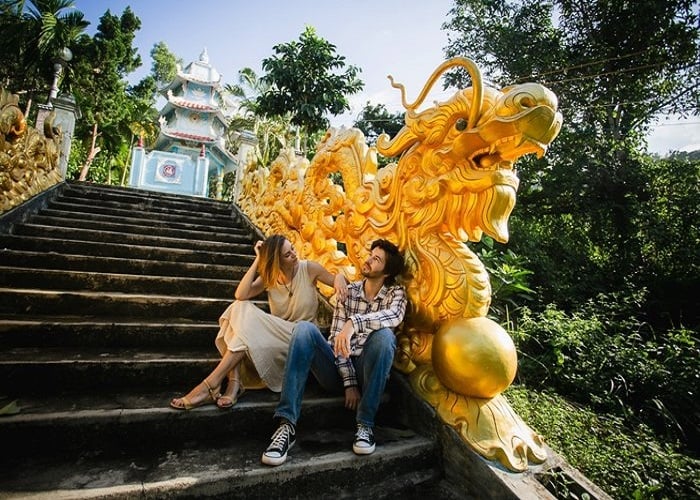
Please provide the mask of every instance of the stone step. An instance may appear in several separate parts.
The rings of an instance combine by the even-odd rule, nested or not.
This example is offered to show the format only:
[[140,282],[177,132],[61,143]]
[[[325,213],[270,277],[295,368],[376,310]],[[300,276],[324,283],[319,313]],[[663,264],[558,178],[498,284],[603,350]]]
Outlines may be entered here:
[[[0,261],[16,267],[73,271],[98,272],[112,272],[122,274],[130,274],[158,276],[227,279],[240,280],[248,269],[248,265],[220,265],[208,263],[186,262],[179,259],[171,262],[144,259],[90,255],[63,254],[52,251],[15,250],[8,248],[0,248]],[[252,261],[252,256],[242,255],[238,257],[241,262]],[[27,240],[15,239],[7,242],[15,242]]]
[[220,356],[212,344],[205,349],[173,349],[168,346],[157,346],[150,348],[135,348],[127,349],[119,347],[104,348],[68,347],[13,347],[0,352],[0,394],[14,398],[20,398],[25,394],[72,394],[101,391],[109,392],[124,391],[142,392],[166,388],[175,389],[189,386],[194,381],[201,381],[219,362]]
[[187,223],[179,221],[165,220],[158,218],[151,218],[143,216],[114,216],[96,213],[90,213],[83,211],[57,210],[55,209],[45,208],[39,211],[37,215],[32,216],[32,220],[39,216],[51,217],[62,221],[75,220],[88,221],[96,223],[100,222],[126,224],[139,227],[166,228],[181,230],[190,230],[199,232],[214,233],[226,236],[241,236],[250,238],[250,231],[240,225],[233,218],[231,227],[213,226],[209,226],[200,221],[197,223]]
[[[185,394],[211,371],[221,359],[213,344],[219,317],[233,299],[234,289],[254,258],[252,243],[258,236],[232,205],[203,199],[70,182],[50,191],[46,197],[14,213],[0,239],[0,405],[16,399],[21,412],[0,418],[1,465],[0,498],[247,497],[293,497],[326,498],[330,496],[376,498],[407,496],[419,485],[427,495],[442,478],[441,454],[436,439],[427,439],[407,428],[408,417],[402,410],[402,397],[388,389],[377,417],[377,450],[372,456],[356,457],[350,449],[354,432],[354,412],[344,409],[344,397],[323,394],[312,379],[307,385],[297,443],[287,463],[275,469],[260,465],[260,456],[274,430],[273,414],[279,396],[265,389],[248,389],[234,408],[224,411],[210,404],[186,412],[169,408],[171,398]],[[254,303],[268,311],[264,294]]]
[[251,236],[247,234],[220,232],[201,229],[191,225],[185,229],[177,229],[169,226],[163,227],[135,223],[134,219],[117,222],[112,222],[104,220],[87,220],[79,217],[36,215],[28,219],[28,224],[47,227],[57,227],[82,230],[103,231],[118,233],[130,233],[136,235],[145,235],[176,239],[190,239],[201,242],[215,242],[225,244],[252,244]]
[[0,495],[4,498],[54,499],[59,498],[113,498],[117,499],[186,497],[191,498],[394,498],[398,495],[409,498],[416,487],[439,482],[442,478],[440,457],[435,445],[428,439],[399,430],[377,429],[378,447],[373,455],[357,456],[351,450],[353,430],[332,428],[299,432],[296,444],[290,451],[286,463],[278,467],[268,467],[260,463],[260,456],[270,439],[240,437],[235,426],[231,432],[217,428],[208,429],[220,439],[214,443],[186,442],[187,436],[176,436],[181,440],[171,449],[127,449],[118,456],[104,456],[88,449],[79,457],[57,463],[39,455],[26,462],[24,468],[10,463],[4,471],[11,479],[0,484]]
[[194,239],[195,235],[188,238],[181,234],[179,237],[172,237],[142,234],[138,234],[129,230],[127,225],[127,232],[107,230],[85,229],[73,227],[60,227],[49,225],[43,225],[31,223],[15,224],[13,234],[17,236],[51,238],[64,240],[83,241],[98,241],[102,243],[117,243],[150,247],[155,246],[163,249],[174,248],[201,252],[204,251],[224,254],[229,253],[241,253],[252,250],[252,246],[249,241],[227,242],[220,242]]
[[155,246],[124,244],[118,242],[108,243],[100,241],[91,241],[69,240],[36,236],[32,237],[28,236],[6,235],[0,234],[0,248],[38,252],[49,254],[54,253],[101,257],[109,257],[171,262],[203,263],[224,266],[249,266],[254,259],[252,245],[230,245],[226,253],[177,248],[163,248]]
[[40,287],[45,290],[69,290],[73,291],[88,290],[94,292],[120,292],[136,294],[161,294],[190,296],[199,295],[209,298],[232,299],[239,282],[235,280],[228,280],[207,278],[154,276],[135,274],[55,270],[15,267],[0,265],[0,288],[13,288],[34,289]]
[[72,207],[76,210],[113,215],[121,214],[128,216],[146,216],[150,218],[162,218],[175,219],[190,222],[200,221],[206,224],[228,226],[237,221],[233,216],[231,211],[198,211],[187,205],[173,207],[165,205],[159,205],[146,202],[132,201],[117,201],[101,200],[97,202],[91,198],[75,196],[66,196],[62,195],[55,200],[48,203],[47,207],[54,209],[64,209],[64,207]]
[[190,211],[192,210],[227,214],[231,212],[231,203],[212,199],[185,195],[176,195],[159,192],[114,186],[104,185],[94,185],[78,182],[67,183],[61,194],[66,197],[75,197],[93,200],[93,204],[98,205],[103,201],[118,201],[142,206],[147,209],[153,206],[176,207]]
[[[0,419],[0,439],[6,450],[12,450],[13,458],[32,456],[48,439],[52,446],[44,453],[62,457],[88,449],[99,450],[106,454],[113,454],[127,447],[140,447],[168,449],[175,443],[180,443],[183,437],[200,442],[212,442],[220,439],[222,433],[238,436],[255,436],[264,442],[274,430],[274,412],[280,396],[266,389],[247,389],[234,407],[226,410],[219,409],[212,401],[188,411],[173,409],[168,405],[173,398],[182,396],[203,379],[195,378],[164,388],[144,386],[134,389],[112,390],[108,387],[91,390],[20,395],[16,400],[20,413]],[[307,389],[302,406],[300,429],[326,428],[330,425],[343,427],[350,432],[354,429],[354,413],[344,408],[344,398],[323,393],[315,384]],[[387,413],[377,416],[383,424],[398,425]]]
[[235,216],[228,217],[222,216],[208,216],[204,212],[196,213],[189,212],[183,213],[173,213],[166,210],[158,212],[145,211],[132,207],[125,207],[119,208],[112,206],[107,206],[90,204],[87,199],[65,199],[59,198],[48,202],[46,209],[51,210],[98,215],[121,218],[137,218],[169,223],[181,223],[194,225],[199,224],[206,227],[217,227],[223,230],[240,227],[240,220]]
[[[100,292],[69,290],[56,290],[9,288],[0,288],[0,314],[58,315],[82,313],[89,316],[100,316],[142,318],[187,318],[191,320],[209,320],[219,317],[231,303],[231,299],[196,296],[184,296],[110,292]],[[267,301],[253,300],[263,310],[268,310]]]
[[97,348],[148,349],[164,345],[173,350],[184,350],[191,349],[214,352],[214,339],[219,329],[217,318],[211,318],[211,321],[194,322],[189,319],[178,322],[174,317],[159,321],[148,318],[137,320],[122,317],[118,318],[81,316],[20,316],[9,314],[0,316],[0,349],[31,347],[36,348],[66,347]]

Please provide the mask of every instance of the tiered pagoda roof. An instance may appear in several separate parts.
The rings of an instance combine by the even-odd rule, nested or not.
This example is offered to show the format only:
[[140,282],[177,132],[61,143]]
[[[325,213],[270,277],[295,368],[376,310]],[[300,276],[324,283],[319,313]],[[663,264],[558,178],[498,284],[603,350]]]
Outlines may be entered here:
[[226,120],[221,109],[219,93],[221,77],[217,70],[210,65],[206,49],[204,49],[198,60],[187,65],[184,70],[178,68],[175,79],[162,91],[167,100],[165,105],[160,112],[160,135],[156,142],[155,149],[169,150],[181,143],[189,147],[194,147],[199,143],[207,145],[209,150],[217,156],[226,164],[225,169],[230,169],[235,161],[234,157],[225,147]]
[[165,90],[175,88],[184,81],[192,82],[210,86],[216,89],[220,88],[221,76],[215,68],[210,65],[206,47],[201,54],[198,61],[194,61],[188,64],[184,69],[178,68],[175,78]]

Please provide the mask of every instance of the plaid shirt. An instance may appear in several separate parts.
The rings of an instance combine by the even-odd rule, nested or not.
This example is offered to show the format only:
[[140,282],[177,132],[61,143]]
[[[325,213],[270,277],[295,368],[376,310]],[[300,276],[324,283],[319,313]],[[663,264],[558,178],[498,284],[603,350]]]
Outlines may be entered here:
[[[338,302],[334,310],[328,342],[333,347],[334,338],[341,330],[347,320],[352,321],[354,331],[350,340],[350,349],[351,357],[360,355],[367,339],[372,332],[384,328],[395,329],[403,320],[407,305],[407,298],[404,288],[399,285],[388,286],[384,285],[372,301],[368,301],[364,293],[364,280],[348,284],[348,295],[344,303]],[[336,364],[343,381],[344,387],[358,387],[358,382],[354,366],[351,360],[337,355]]]

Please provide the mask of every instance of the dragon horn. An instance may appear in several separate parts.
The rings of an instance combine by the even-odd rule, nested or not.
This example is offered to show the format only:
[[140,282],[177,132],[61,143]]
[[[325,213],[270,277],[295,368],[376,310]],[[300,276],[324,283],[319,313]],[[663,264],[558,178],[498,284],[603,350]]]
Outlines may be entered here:
[[401,94],[402,104],[406,110],[414,111],[416,107],[422,104],[425,98],[437,79],[446,71],[455,66],[460,66],[466,69],[469,73],[472,79],[473,87],[472,103],[468,123],[468,129],[472,128],[476,125],[483,100],[483,84],[480,70],[476,64],[470,59],[461,57],[456,57],[447,60],[440,65],[433,73],[424,86],[421,92],[415,102],[410,105],[406,100],[406,96],[404,84],[396,83],[391,75],[387,75],[392,87],[400,89]]

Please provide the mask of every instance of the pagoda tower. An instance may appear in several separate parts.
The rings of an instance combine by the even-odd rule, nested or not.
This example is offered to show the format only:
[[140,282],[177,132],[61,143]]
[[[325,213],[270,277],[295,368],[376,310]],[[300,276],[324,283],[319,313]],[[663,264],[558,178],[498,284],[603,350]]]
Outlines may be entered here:
[[220,92],[221,75],[211,65],[205,48],[197,61],[193,61],[183,69],[178,66],[176,78],[162,91],[167,101],[160,113],[160,132],[152,151],[146,152],[141,141],[134,151],[130,176],[130,186],[151,190],[206,197],[209,193],[209,178],[214,174],[217,178],[217,199],[221,199],[221,187],[224,174],[237,170],[238,160],[225,148],[226,120],[221,110],[222,99]]

